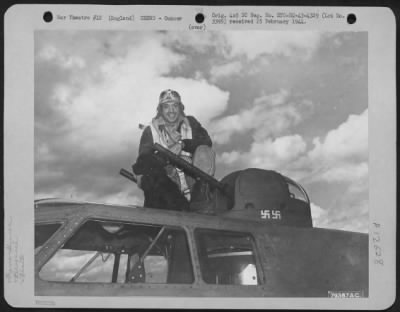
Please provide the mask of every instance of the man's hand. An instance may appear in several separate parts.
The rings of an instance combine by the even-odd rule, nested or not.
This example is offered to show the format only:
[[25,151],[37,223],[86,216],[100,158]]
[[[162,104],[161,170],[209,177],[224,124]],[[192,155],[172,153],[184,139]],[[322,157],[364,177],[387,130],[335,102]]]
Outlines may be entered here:
[[141,184],[143,175],[136,175],[135,173],[135,176],[137,180],[137,184],[139,188],[143,188],[141,187],[142,185]]
[[179,143],[177,143],[168,149],[172,152],[177,155],[179,155],[182,150],[182,144],[178,142]]

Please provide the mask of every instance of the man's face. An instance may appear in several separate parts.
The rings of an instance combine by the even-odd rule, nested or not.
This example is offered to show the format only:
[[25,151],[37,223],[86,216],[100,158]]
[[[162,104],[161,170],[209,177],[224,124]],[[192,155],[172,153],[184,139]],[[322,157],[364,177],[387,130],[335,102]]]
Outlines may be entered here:
[[161,112],[163,117],[167,122],[172,123],[176,122],[178,119],[180,115],[180,106],[178,102],[174,102],[172,101],[170,102],[169,102],[161,104]]

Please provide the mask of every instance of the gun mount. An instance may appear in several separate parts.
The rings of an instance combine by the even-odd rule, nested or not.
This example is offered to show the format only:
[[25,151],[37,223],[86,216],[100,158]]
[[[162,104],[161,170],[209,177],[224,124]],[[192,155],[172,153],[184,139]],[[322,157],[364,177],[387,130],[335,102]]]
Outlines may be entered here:
[[[258,221],[268,223],[283,225],[305,227],[312,227],[312,221],[310,203],[308,196],[303,187],[289,178],[275,171],[254,168],[250,168],[233,172],[229,174],[219,181],[157,143],[153,145],[153,156],[164,165],[170,164],[181,169],[187,174],[197,180],[201,180],[208,183],[212,191],[212,195],[210,200],[201,203],[191,202],[194,211],[209,214],[219,215],[229,218]],[[120,174],[132,181],[137,183],[134,175],[121,168]]]
[[227,196],[232,196],[232,192],[230,192],[228,184],[223,184],[213,177],[209,175],[200,169],[194,166],[190,163],[178,156],[173,153],[156,142],[153,146],[156,155],[160,154],[167,164],[171,164],[181,169],[186,173],[194,178],[198,180],[202,180],[207,183],[213,188],[217,189]]

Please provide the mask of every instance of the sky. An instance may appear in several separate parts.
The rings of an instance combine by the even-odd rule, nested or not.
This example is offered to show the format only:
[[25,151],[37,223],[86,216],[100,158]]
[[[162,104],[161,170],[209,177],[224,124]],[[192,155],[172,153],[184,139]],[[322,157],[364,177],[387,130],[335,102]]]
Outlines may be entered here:
[[277,171],[300,183],[306,190],[310,198],[314,226],[319,227],[364,232],[368,231],[368,38],[365,32],[253,31],[195,32],[135,31],[35,31],[35,84],[34,88],[35,124],[34,128],[35,152],[35,199],[54,197],[122,205],[143,205],[143,192],[119,174],[121,168],[129,169],[136,160],[141,133],[138,124],[148,124],[156,112],[158,97],[162,90],[172,88],[180,93],[186,114],[195,116],[210,134],[217,157],[216,176],[219,180],[232,171],[253,167]]

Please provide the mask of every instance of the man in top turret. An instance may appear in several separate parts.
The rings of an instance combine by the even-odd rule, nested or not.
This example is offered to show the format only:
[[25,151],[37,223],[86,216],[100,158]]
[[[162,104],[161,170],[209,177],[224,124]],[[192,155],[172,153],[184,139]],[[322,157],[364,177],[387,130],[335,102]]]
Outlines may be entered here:
[[157,114],[152,120],[149,126],[144,129],[140,142],[138,159],[132,168],[138,179],[138,184],[144,192],[145,200],[144,207],[177,210],[189,210],[189,204],[194,195],[192,190],[201,188],[194,186],[202,182],[197,182],[178,168],[171,165],[164,166],[154,157],[152,147],[154,143],[158,143],[177,155],[196,166],[211,175],[215,173],[215,155],[211,148],[212,142],[207,132],[193,116],[186,116],[184,113],[184,106],[179,95],[176,91],[169,89],[161,92],[157,109]]

